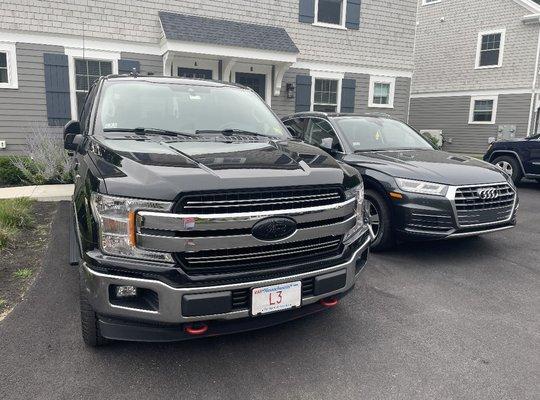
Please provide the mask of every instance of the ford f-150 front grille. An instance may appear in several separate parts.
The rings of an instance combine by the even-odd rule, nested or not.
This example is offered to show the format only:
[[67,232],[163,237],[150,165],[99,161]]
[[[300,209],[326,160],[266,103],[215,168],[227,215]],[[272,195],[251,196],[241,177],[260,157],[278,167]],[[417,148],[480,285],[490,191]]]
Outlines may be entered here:
[[298,242],[284,243],[236,249],[209,250],[193,253],[183,253],[178,255],[186,272],[191,275],[208,274],[221,274],[242,271],[263,271],[267,268],[276,267],[285,261],[290,263],[321,258],[326,258],[339,255],[341,237],[329,237]]
[[516,194],[513,188],[508,184],[503,184],[483,185],[457,188],[455,196],[455,204],[458,223],[462,227],[490,224],[507,221],[511,218],[516,198]]
[[[343,255],[342,237],[356,225],[356,198],[346,199],[342,188],[334,186],[322,187],[317,186],[244,191],[238,190],[219,193],[188,193],[182,196],[172,213],[141,211],[137,213],[137,245],[142,248],[172,253],[185,274],[195,280],[207,280],[212,281],[236,279],[241,275],[250,277],[286,274],[292,274],[301,270],[319,268],[328,261]],[[274,218],[292,220],[295,228],[289,236],[276,240],[256,238],[252,232],[257,222]]]
[[338,187],[315,187],[305,188],[287,188],[260,190],[243,190],[196,194],[189,194],[182,197],[175,208],[175,212],[181,212],[187,214],[217,214],[275,210],[297,209],[332,204],[343,200],[343,191]]

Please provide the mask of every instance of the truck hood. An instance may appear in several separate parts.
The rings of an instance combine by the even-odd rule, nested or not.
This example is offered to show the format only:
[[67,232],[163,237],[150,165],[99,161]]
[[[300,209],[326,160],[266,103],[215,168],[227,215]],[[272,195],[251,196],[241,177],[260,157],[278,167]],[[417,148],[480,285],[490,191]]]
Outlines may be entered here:
[[109,136],[91,138],[90,155],[105,182],[107,193],[115,195],[173,201],[181,192],[251,188],[258,188],[328,184],[344,185],[346,188],[358,185],[360,179],[354,169],[346,166],[344,168],[325,152],[315,147],[294,141],[279,141],[254,138],[225,141],[221,140],[177,139],[167,140],[161,137]]
[[427,149],[428,150],[412,150],[378,151],[366,152],[347,155],[343,161],[362,168],[377,170],[390,176],[411,179],[426,181],[449,185],[469,185],[489,183],[506,182],[504,174],[496,167],[490,164],[468,156],[452,154],[447,152]]

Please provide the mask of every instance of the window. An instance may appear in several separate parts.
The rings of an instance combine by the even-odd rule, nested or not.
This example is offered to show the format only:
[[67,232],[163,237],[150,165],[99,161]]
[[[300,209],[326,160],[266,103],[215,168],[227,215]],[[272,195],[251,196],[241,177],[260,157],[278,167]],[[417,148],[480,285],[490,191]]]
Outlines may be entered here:
[[422,0],[422,4],[425,5],[433,4],[441,2],[441,0]]
[[498,97],[496,96],[491,96],[489,97],[472,97],[471,99],[469,120],[469,124],[494,124],[496,120],[496,113],[497,109]]
[[338,87],[339,81],[331,79],[321,79],[315,78],[314,87],[313,111],[330,112],[334,112],[338,111]]
[[346,4],[344,0],[315,0],[315,24],[332,26],[335,27],[344,27],[345,23]]
[[395,78],[389,77],[383,77],[371,76],[370,81],[370,85],[368,106],[375,108],[393,108],[394,97],[395,87]]
[[11,43],[0,43],[0,89],[4,88],[7,89],[17,89],[18,85],[16,63],[16,53],[15,44]]
[[75,84],[76,94],[77,116],[83,108],[86,95],[94,82],[101,76],[105,76],[112,73],[112,61],[107,61],[89,60],[75,59]]
[[295,138],[302,139],[304,138],[304,134],[307,126],[307,122],[310,121],[306,118],[295,118],[284,121],[285,126],[287,127],[289,131]]
[[329,144],[328,142],[331,141],[331,148],[337,151],[342,151],[342,148],[336,134],[333,129],[329,122],[323,119],[311,118],[311,122],[310,124],[304,140],[308,143],[314,145],[318,147],[326,147],[322,145],[324,140]]
[[484,32],[479,34],[477,47],[476,68],[493,68],[500,67],[502,64],[503,53],[505,37],[505,30],[500,31]]

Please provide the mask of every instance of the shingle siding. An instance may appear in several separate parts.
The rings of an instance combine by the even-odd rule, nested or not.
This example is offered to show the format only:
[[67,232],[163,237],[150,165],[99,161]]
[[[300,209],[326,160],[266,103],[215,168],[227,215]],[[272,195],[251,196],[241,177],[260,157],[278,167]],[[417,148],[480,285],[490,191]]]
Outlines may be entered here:
[[126,2],[113,0],[89,1],[85,4],[64,1],[4,0],[0,9],[0,25],[3,29],[73,35],[81,31],[83,21],[87,37],[121,40],[157,44],[162,35],[158,17],[159,10],[259,24],[284,27],[300,50],[300,59],[372,67],[412,70],[416,6],[416,0],[362,0],[359,30],[343,30],[312,26],[298,21],[298,0],[269,1],[265,0],[236,0],[232,2],[209,0],[188,0],[171,2],[166,0]]
[[295,112],[295,99],[287,99],[286,87],[287,83],[295,85],[296,75],[309,75],[309,70],[297,69],[289,69],[285,74],[282,83],[281,89],[280,96],[273,96],[271,103],[272,108],[277,115],[281,117],[291,114]]
[[139,53],[121,52],[121,59],[125,59],[130,60],[139,61],[140,65],[140,71],[139,71],[141,75],[148,75],[148,73],[155,75],[163,75],[163,61],[161,56],[156,55],[138,54]]
[[445,139],[451,139],[453,143],[445,143],[444,149],[457,152],[483,154],[487,147],[489,137],[496,137],[499,125],[516,125],[516,136],[526,136],[531,98],[531,94],[516,94],[514,95],[498,95],[498,106],[495,125],[488,125],[468,124],[471,96],[415,98],[411,99],[410,124],[418,130],[427,129],[442,129]]
[[345,78],[356,79],[356,85],[355,106],[354,113],[383,113],[388,114],[395,118],[403,121],[407,120],[409,96],[410,92],[410,78],[396,78],[394,101],[394,108],[384,108],[368,107],[370,75],[364,74],[345,74]]
[[57,46],[49,46],[32,44],[16,43],[16,49],[18,72],[18,89],[0,89],[0,138],[7,141],[7,151],[2,151],[1,156],[24,149],[27,135],[31,134],[33,126],[48,126],[44,74],[44,53],[64,53],[64,48]]
[[[412,93],[420,93],[490,89],[531,88],[533,80],[535,67],[539,28],[538,24],[525,25],[521,18],[531,12],[511,0],[442,0],[441,2],[419,7],[416,45],[415,50],[415,70],[413,78]],[[506,27],[506,37],[502,67],[490,69],[475,69],[478,32]]]

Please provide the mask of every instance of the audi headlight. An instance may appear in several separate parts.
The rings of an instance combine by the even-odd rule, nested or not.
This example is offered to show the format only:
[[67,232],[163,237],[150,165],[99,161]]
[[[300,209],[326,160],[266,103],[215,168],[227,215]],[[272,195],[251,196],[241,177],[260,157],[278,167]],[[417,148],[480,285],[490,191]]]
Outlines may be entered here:
[[446,185],[436,183],[421,181],[406,179],[399,178],[395,178],[397,184],[400,189],[405,192],[443,196],[445,196],[448,188],[448,186]]
[[363,216],[364,209],[363,205],[364,199],[364,186],[362,181],[358,186],[345,192],[346,199],[350,199],[355,198],[356,200],[355,214],[356,218],[356,224],[350,231],[346,233],[343,240],[345,244],[351,243],[358,239],[358,235],[361,231],[364,226],[364,214]]
[[91,195],[91,206],[93,214],[98,224],[99,232],[99,242],[100,248],[105,254],[159,261],[173,262],[171,254],[153,251],[144,250],[137,247],[136,238],[137,229],[136,224],[136,213],[140,210],[161,211],[165,212],[170,211],[173,203],[148,200],[143,200],[111,196],[93,192]]

